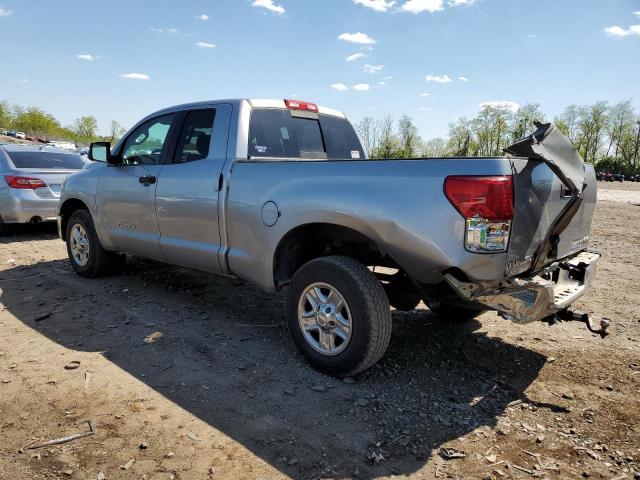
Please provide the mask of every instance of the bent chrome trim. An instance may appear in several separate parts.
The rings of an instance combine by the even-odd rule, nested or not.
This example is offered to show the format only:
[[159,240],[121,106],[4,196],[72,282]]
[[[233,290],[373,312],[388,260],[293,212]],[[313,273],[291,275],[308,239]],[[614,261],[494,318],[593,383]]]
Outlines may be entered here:
[[583,251],[572,257],[553,264],[531,277],[525,278],[511,278],[494,287],[487,287],[473,283],[461,281],[449,274],[445,274],[445,280],[461,298],[467,301],[477,302],[497,311],[506,318],[518,323],[528,323],[545,318],[567,308],[586,292],[595,274],[601,255],[593,252]]

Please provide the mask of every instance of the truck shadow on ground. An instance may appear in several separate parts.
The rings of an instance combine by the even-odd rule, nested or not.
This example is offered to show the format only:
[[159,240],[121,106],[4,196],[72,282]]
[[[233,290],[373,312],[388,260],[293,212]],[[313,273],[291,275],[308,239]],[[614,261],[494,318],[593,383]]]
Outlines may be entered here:
[[[121,276],[88,281],[75,275],[66,261],[47,262],[0,271],[1,301],[23,323],[63,346],[80,351],[100,351],[110,361],[216,429],[234,439],[286,475],[296,478],[372,478],[392,474],[409,474],[421,468],[440,447],[482,426],[492,427],[511,402],[525,398],[524,391],[534,381],[546,360],[542,355],[478,332],[479,321],[462,324],[439,319],[426,310],[394,314],[394,330],[390,348],[380,363],[350,384],[321,374],[309,368],[290,341],[283,320],[283,297],[267,295],[247,283],[137,260],[131,261]],[[161,339],[147,344],[152,332],[162,332]],[[371,457],[385,458],[377,465]]]
[[0,245],[18,242],[25,242],[37,240],[45,240],[57,237],[57,228],[55,222],[47,222],[34,225],[29,224],[25,225],[14,225],[4,226],[5,230],[0,235]]

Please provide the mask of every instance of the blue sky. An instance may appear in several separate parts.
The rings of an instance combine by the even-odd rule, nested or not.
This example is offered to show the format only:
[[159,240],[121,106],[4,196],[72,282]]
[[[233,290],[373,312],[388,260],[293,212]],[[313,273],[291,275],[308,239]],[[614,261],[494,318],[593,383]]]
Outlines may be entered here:
[[365,116],[406,113],[414,118],[422,135],[428,138],[446,134],[448,122],[460,116],[473,116],[484,102],[513,102],[506,105],[539,102],[550,116],[559,113],[567,104],[633,98],[637,109],[640,105],[640,0],[323,0],[168,0],[91,2],[76,0],[0,0],[0,35],[2,70],[0,77],[0,99],[44,108],[66,124],[83,115],[94,115],[105,132],[113,118],[128,127],[147,114],[162,107],[190,101],[233,97],[300,98],[345,111],[354,122]]

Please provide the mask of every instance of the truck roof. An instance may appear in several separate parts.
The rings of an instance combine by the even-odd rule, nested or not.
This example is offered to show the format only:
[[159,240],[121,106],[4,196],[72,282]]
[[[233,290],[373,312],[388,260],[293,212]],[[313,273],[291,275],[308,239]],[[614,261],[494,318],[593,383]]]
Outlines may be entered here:
[[[211,100],[187,103],[164,108],[155,112],[147,117],[155,116],[162,113],[177,110],[202,107],[216,103],[226,103],[234,105],[238,105],[244,102],[248,103],[252,108],[287,108],[284,99],[269,99],[247,98],[237,98],[233,99],[223,99]],[[346,118],[345,114],[337,110],[318,105],[318,112],[322,114],[330,115],[342,118]]]

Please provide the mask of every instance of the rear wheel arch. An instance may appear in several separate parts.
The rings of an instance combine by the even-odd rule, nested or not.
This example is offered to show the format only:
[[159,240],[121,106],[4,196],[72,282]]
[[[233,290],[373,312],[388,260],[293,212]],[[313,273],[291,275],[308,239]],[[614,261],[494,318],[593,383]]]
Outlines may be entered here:
[[289,284],[295,273],[306,263],[317,258],[333,255],[339,255],[353,258],[366,265],[379,265],[393,263],[376,242],[368,236],[354,229],[337,224],[320,222],[306,224],[296,227],[283,236],[276,249],[273,260],[273,276],[275,288],[279,289]]

